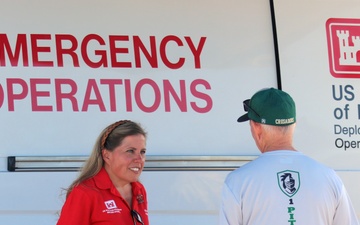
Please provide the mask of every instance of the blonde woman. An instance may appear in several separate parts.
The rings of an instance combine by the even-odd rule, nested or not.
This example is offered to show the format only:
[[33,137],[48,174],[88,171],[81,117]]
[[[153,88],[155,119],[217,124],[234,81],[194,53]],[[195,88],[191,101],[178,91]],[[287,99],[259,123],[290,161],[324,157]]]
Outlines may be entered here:
[[66,200],[62,208],[57,225],[115,225],[124,224],[128,225],[133,224],[149,225],[147,206],[147,199],[145,187],[138,180],[141,173],[144,167],[146,148],[146,133],[142,127],[137,123],[127,120],[122,120],[110,125],[103,130],[97,139],[92,152],[89,158],[85,164],[79,176],[69,187],[67,191]]

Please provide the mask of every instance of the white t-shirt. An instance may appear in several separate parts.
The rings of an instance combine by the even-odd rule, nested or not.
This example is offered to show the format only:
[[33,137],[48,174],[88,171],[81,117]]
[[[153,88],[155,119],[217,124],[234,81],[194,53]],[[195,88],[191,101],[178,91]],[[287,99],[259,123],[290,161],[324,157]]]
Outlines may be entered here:
[[319,163],[300,152],[284,150],[262,153],[258,158],[231,172],[227,177],[224,184],[222,192],[222,200],[220,210],[219,225],[359,225],[357,218],[345,188],[341,180],[333,170]]

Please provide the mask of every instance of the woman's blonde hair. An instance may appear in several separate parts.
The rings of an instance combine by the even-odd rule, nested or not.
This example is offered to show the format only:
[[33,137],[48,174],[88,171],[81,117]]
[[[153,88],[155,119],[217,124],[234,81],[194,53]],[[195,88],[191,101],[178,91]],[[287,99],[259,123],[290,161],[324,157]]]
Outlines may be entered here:
[[120,145],[125,137],[133,135],[141,134],[146,138],[147,134],[140,124],[129,120],[122,120],[114,123],[106,127],[100,134],[97,139],[95,143],[92,151],[89,157],[82,168],[80,173],[77,179],[71,184],[67,190],[66,197],[68,196],[75,186],[79,185],[82,181],[86,180],[96,175],[100,171],[104,164],[104,161],[102,157],[102,150],[106,149],[109,151],[113,151],[116,147]]

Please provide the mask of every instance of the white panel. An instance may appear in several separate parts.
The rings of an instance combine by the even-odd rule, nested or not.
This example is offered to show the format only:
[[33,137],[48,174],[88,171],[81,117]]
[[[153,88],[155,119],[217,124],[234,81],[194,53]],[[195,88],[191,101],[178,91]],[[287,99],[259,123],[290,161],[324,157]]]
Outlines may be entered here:
[[[349,134],[349,129],[359,127],[359,112],[358,105],[359,101],[360,79],[356,78],[339,78],[332,75],[329,62],[329,46],[327,37],[326,26],[327,21],[332,18],[357,18],[360,5],[357,1],[326,1],[326,8],[323,1],[298,1],[292,2],[277,0],[275,6],[278,34],[281,70],[283,89],[293,95],[297,104],[298,124],[295,142],[298,149],[313,156],[319,160],[336,169],[360,169],[358,159],[360,155],[359,147],[360,135],[356,129],[356,134]],[[339,132],[339,126],[348,130]],[[307,16],[302,15],[303,10],[307,10]],[[344,146],[352,142],[353,146]]]
[[[252,140],[247,124],[238,124],[236,120],[243,112],[242,101],[263,87],[277,86],[274,62],[269,4],[266,0],[246,1],[195,1],[120,1],[116,0],[96,1],[50,1],[46,0],[20,1],[4,0],[0,12],[3,19],[0,23],[3,40],[0,51],[8,45],[12,51],[6,50],[2,60],[5,66],[0,66],[0,111],[3,130],[0,140],[2,144],[0,156],[19,155],[87,155],[90,151],[97,135],[108,124],[121,119],[130,119],[140,122],[149,133],[148,154],[159,155],[218,155],[253,154],[258,152]],[[87,49],[90,60],[97,61],[101,59],[94,51],[106,51],[108,67],[92,68],[85,63],[86,57],[82,57],[81,48],[88,35],[96,35],[105,42],[102,46],[93,38]],[[135,59],[134,36],[138,36],[150,53],[150,38],[154,38],[157,66],[153,69],[144,54],[140,53],[141,66],[137,69]],[[63,48],[75,47],[74,54],[79,58],[79,67],[75,66],[69,54],[64,55],[64,65],[60,66],[57,56],[56,35],[66,35],[67,41],[63,41]],[[110,36],[122,36],[130,40],[116,42],[116,49],[124,48],[128,53],[116,53],[116,61],[132,63],[130,68],[111,67]],[[15,65],[10,64],[11,52],[15,54],[16,44],[21,42],[18,34],[24,35],[28,52],[29,67],[23,65],[22,50]],[[169,104],[165,102],[165,90],[163,86],[169,82],[177,96],[183,95],[183,104],[178,104],[171,95]],[[201,52],[196,58],[185,38],[191,39],[196,49],[202,37],[205,41]],[[116,79],[123,84],[113,84],[115,95],[110,95],[109,85],[100,84],[101,79]],[[89,100],[99,100],[83,110],[86,89],[92,87]],[[177,69],[168,68],[162,52],[173,65],[183,57],[185,63]],[[53,66],[34,66],[36,59],[32,53],[38,56],[38,61],[51,62]],[[37,55],[31,43],[31,36],[39,38],[36,43],[40,48]],[[99,90],[98,95],[91,83],[93,79]],[[67,98],[63,95],[72,91],[73,95]],[[98,105],[104,102],[104,112]],[[56,91],[57,84],[63,88]],[[132,103],[132,109],[126,104]]]

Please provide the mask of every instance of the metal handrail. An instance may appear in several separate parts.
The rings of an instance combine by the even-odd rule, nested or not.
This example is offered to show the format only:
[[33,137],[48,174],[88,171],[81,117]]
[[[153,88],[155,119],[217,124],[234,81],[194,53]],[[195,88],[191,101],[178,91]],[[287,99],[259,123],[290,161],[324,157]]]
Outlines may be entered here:
[[[188,156],[176,155],[172,156],[164,155],[147,155],[145,164],[144,171],[214,171],[233,170],[258,157],[255,155],[233,156]],[[79,171],[89,156],[9,156],[7,159],[8,167],[8,171],[13,172],[42,172],[69,171]]]

